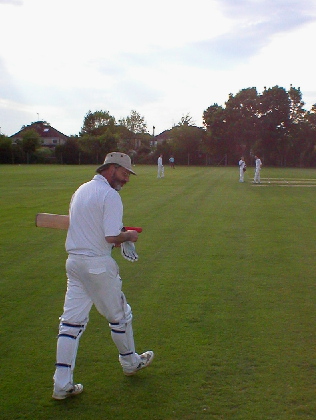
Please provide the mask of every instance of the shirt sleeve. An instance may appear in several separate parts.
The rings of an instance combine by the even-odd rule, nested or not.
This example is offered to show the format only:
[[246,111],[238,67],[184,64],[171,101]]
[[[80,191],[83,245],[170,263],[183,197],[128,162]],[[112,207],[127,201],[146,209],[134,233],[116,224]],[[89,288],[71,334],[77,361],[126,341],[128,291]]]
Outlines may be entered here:
[[118,192],[112,189],[107,196],[104,203],[103,220],[104,233],[105,237],[110,236],[118,236],[120,233],[123,226],[123,206],[121,198]]

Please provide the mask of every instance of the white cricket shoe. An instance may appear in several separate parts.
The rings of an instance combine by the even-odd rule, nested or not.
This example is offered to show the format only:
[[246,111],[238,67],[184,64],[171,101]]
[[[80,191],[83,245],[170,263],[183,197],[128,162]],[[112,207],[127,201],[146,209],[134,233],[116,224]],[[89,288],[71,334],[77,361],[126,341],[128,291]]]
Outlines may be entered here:
[[154,352],[152,351],[146,351],[140,355],[141,360],[138,366],[132,370],[123,370],[123,373],[127,376],[131,376],[135,374],[140,370],[145,368],[151,364],[154,358]]
[[74,384],[72,388],[71,389],[67,391],[63,391],[59,392],[54,391],[52,398],[56,399],[57,400],[62,400],[72,396],[75,396],[83,392],[83,385],[81,384]]

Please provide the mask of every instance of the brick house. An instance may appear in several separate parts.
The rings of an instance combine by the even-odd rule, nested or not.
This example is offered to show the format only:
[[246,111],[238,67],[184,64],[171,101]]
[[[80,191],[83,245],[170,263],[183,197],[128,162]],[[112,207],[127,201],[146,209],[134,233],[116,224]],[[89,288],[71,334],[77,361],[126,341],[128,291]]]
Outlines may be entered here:
[[49,147],[55,147],[58,145],[62,145],[70,138],[49,125],[46,121],[38,121],[26,126],[24,126],[21,130],[10,137],[13,143],[23,139],[22,138],[23,134],[28,130],[35,130],[39,135],[41,139],[42,146]]

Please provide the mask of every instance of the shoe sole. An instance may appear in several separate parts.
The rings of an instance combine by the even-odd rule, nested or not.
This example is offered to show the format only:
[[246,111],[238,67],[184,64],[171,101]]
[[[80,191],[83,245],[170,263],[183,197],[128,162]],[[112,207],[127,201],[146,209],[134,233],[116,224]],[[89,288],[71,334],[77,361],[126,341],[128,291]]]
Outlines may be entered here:
[[58,400],[63,400],[69,397],[67,396],[58,396],[53,394],[52,397],[53,399]]
[[58,400],[63,400],[69,398],[74,397],[80,394],[81,394],[82,390],[81,392],[75,393],[71,393],[63,396],[59,396],[54,394],[52,396],[53,399]]
[[62,400],[79,395],[80,394],[83,392],[83,386],[81,389],[74,392],[69,392],[65,394],[61,395],[60,395],[53,393],[52,398],[56,400]]

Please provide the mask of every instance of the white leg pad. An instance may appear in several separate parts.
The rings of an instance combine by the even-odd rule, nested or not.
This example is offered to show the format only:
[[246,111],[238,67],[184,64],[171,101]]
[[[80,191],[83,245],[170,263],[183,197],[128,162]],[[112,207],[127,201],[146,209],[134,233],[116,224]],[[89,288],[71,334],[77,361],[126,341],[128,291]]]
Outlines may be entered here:
[[133,366],[139,364],[139,357],[135,350],[135,346],[133,334],[132,321],[132,314],[131,307],[125,302],[124,308],[125,312],[125,318],[116,323],[109,323],[111,330],[111,335],[112,339],[116,346],[119,352],[119,360],[122,366],[127,367]]
[[67,390],[73,385],[73,375],[80,338],[86,327],[86,324],[78,325],[67,323],[62,321],[60,324],[57,345],[56,364],[56,368],[54,376],[55,389],[59,391],[63,390]]

